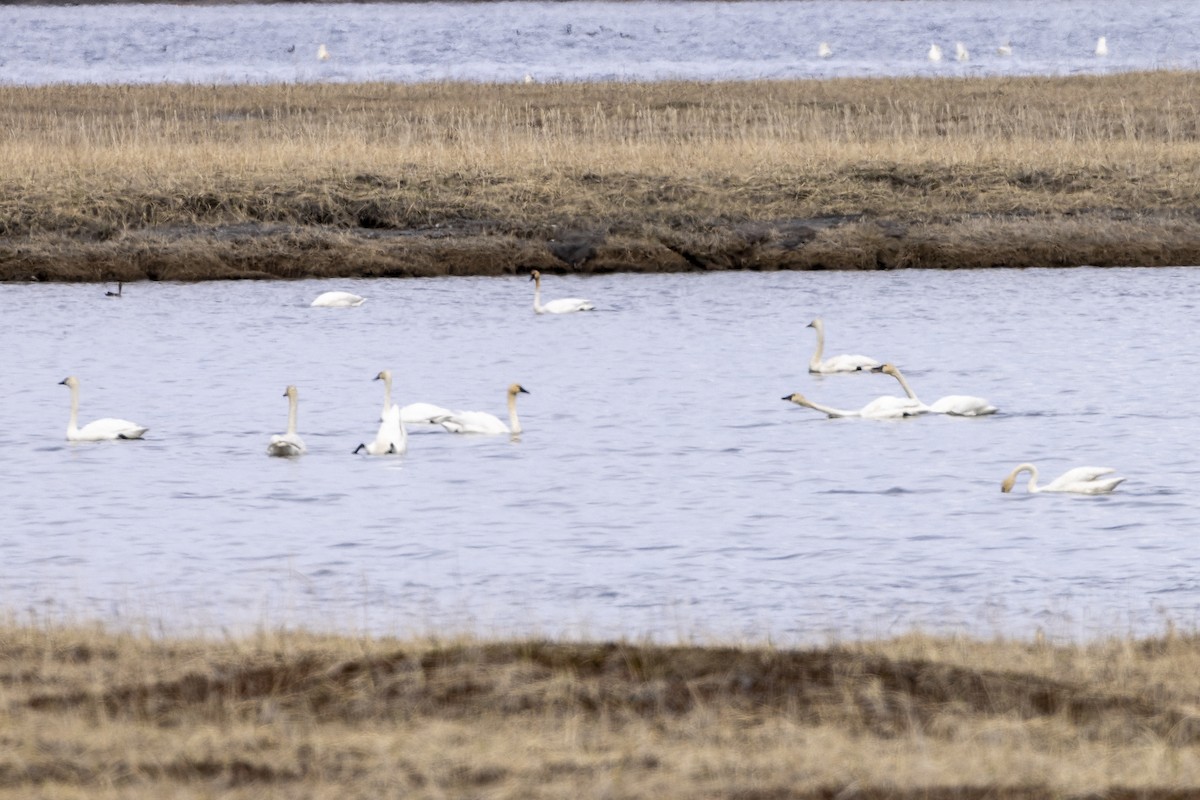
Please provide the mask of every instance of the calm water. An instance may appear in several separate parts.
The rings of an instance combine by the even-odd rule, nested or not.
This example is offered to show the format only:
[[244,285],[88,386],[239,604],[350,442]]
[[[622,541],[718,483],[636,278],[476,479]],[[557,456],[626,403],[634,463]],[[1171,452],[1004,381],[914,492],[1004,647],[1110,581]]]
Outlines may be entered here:
[[[1155,0],[1133,3],[1097,3],[1092,0],[1010,0],[1006,2],[950,2],[946,0],[804,0],[800,2],[683,2],[547,2],[194,6],[160,5],[48,7],[0,5],[0,29],[7,34],[0,58],[0,82],[27,84],[62,82],[129,82],[414,81],[454,79],[515,82],[528,72],[543,81],[831,77],[835,76],[1061,74],[1172,68],[1196,69],[1200,61],[1200,5],[1191,0]],[[943,46],[947,60],[932,65],[925,56],[932,41]],[[1107,36],[1110,55],[1099,59],[1093,53],[1098,36]],[[964,64],[952,58],[957,40],[972,52]],[[1013,56],[1001,57],[995,50],[1004,41],[1012,42]],[[832,45],[832,58],[816,56],[821,40]],[[316,59],[319,44],[327,45],[329,60]]]
[[[0,545],[0,604],[19,613],[158,622],[174,629],[288,624],[399,633],[437,631],[774,639],[783,642],[928,630],[1074,637],[1159,630],[1165,618],[1194,628],[1200,595],[1195,401],[1200,365],[1194,334],[1200,271],[1190,269],[1055,271],[730,274],[548,278],[546,296],[589,296],[600,310],[566,317],[536,317],[526,278],[269,283],[134,284],[116,301],[94,285],[3,285],[0,342],[9,356],[0,421],[0,469],[8,516]],[[793,390],[847,408],[899,389],[887,375],[808,376],[816,315],[827,320],[829,353],[860,352],[898,362],[927,401],[951,392],[984,395],[1003,409],[984,419],[830,420],[779,399]],[[398,400],[502,411],[506,384],[521,381],[522,440],[416,433],[404,458],[374,459],[350,454],[376,428],[383,387],[370,379],[383,367],[397,373]],[[1051,473],[1083,463],[1115,466],[1129,479],[1112,497],[1001,495],[998,483],[1024,459]],[[69,391],[56,383],[70,373],[82,380],[82,417],[124,416],[152,427],[146,441],[69,445],[64,441]],[[266,441],[285,427],[287,383],[300,386],[300,429],[311,451],[298,461],[267,458]],[[310,298],[329,288],[348,288],[370,298],[358,310],[311,309]]]

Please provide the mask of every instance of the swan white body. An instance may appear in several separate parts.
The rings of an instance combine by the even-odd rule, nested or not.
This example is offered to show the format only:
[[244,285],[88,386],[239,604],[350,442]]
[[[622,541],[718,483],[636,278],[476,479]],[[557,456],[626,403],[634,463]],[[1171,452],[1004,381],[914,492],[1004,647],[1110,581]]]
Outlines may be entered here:
[[321,61],[327,61],[330,57],[330,53],[326,45],[323,43],[319,45],[317,52],[317,59]]
[[1096,56],[1107,56],[1109,52],[1106,37],[1104,36],[1100,36],[1097,41],[1096,46],[1094,51]]
[[287,428],[285,434],[272,436],[267,447],[267,455],[279,457],[290,457],[302,455],[306,452],[306,446],[302,439],[297,433],[298,392],[294,385],[289,385],[286,389],[284,395],[289,400],[289,408]]
[[968,61],[970,57],[969,51],[962,42],[956,42],[955,48],[956,50],[956,60],[960,62]]
[[927,56],[929,61],[938,62],[942,60],[942,48],[934,42],[930,47]]
[[75,442],[126,439],[141,439],[148,430],[148,428],[127,420],[112,418],[102,418],[89,423],[82,428],[77,427],[78,413],[79,382],[76,377],[70,376],[59,383],[69,387],[71,391],[71,405],[66,440]]
[[820,42],[818,49],[818,57],[823,58],[828,58],[832,56],[832,50],[828,42]]
[[594,310],[594,306],[589,300],[578,298],[566,298],[553,300],[542,306],[540,300],[540,285],[541,273],[537,270],[533,270],[529,279],[535,282],[534,303],[533,307],[537,314],[559,314],[583,311]]
[[838,355],[823,360],[822,356],[824,348],[825,336],[823,321],[818,317],[806,326],[816,329],[817,341],[816,349],[809,363],[809,372],[819,374],[829,374],[851,372],[868,370],[880,366],[880,362],[875,359],[861,355]]
[[354,451],[355,455],[364,449],[370,455],[376,456],[383,455],[400,455],[405,453],[407,449],[407,435],[401,419],[399,406],[392,404],[384,414],[375,438],[372,442],[360,444]]
[[1111,492],[1126,479],[1122,477],[1109,477],[1116,471],[1112,468],[1087,466],[1071,469],[1045,486],[1038,486],[1038,470],[1033,464],[1023,463],[1015,468],[1002,482],[1002,492],[1010,493],[1021,471],[1029,471],[1028,489],[1030,493],[1055,492],[1085,494],[1105,494]]
[[451,416],[457,413],[449,409],[426,402],[417,402],[401,407],[401,421],[407,425],[437,425],[440,418]]
[[1006,41],[997,47],[997,54],[1006,57],[1013,55],[1013,48],[1010,42]]
[[506,424],[494,415],[487,412],[471,411],[458,411],[434,420],[448,431],[454,433],[492,435],[511,434],[516,435],[522,432],[516,409],[516,395],[529,392],[518,384],[511,384],[507,391],[507,400],[509,423]]
[[848,410],[838,409],[814,402],[796,392],[781,399],[825,413],[830,418],[857,417],[878,420],[907,418],[927,413],[928,409],[917,401],[893,396],[881,396],[859,410]]
[[[941,398],[931,405],[921,404],[931,413],[958,416],[971,417],[991,415],[998,411],[997,407],[991,404],[985,399],[980,397],[961,395],[949,395]],[[916,402],[921,403],[903,375],[894,365],[889,363],[873,369],[874,372],[880,372],[891,375],[897,379],[908,397]]]
[[331,291],[320,294],[312,303],[310,307],[319,307],[336,308],[355,307],[360,306],[365,302],[365,298],[345,291]]

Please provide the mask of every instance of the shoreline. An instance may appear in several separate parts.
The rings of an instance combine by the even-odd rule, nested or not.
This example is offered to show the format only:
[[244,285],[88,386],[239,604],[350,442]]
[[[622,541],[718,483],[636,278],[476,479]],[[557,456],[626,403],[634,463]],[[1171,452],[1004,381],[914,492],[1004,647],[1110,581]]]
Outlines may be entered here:
[[0,160],[17,166],[0,180],[0,282],[394,277],[547,273],[675,272],[721,270],[863,270],[1200,265],[1200,130],[1191,111],[1200,73],[1158,72],[1059,78],[927,78],[636,84],[341,84],[237,86],[106,86],[0,87],[13,132],[0,146]]

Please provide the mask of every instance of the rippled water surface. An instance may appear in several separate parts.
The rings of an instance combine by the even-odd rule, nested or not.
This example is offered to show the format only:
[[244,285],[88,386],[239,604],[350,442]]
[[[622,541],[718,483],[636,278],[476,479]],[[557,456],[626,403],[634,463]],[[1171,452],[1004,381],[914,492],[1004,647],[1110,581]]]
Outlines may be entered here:
[[[292,624],[385,632],[459,631],[676,637],[771,637],[783,641],[928,630],[1076,636],[1156,630],[1167,619],[1193,627],[1200,598],[1195,400],[1200,373],[1195,331],[1200,270],[1080,269],[976,272],[800,273],[546,278],[546,295],[590,297],[598,311],[561,317],[535,316],[526,278],[129,285],[119,300],[90,285],[4,285],[0,340],[9,356],[0,415],[0,469],[8,512],[0,545],[0,603],[25,613],[159,621],[171,628]],[[836,406],[854,407],[899,389],[887,375],[808,376],[814,334],[805,324],[818,314],[827,321],[828,353],[859,352],[898,362],[926,401],[951,392],[984,395],[1003,411],[983,419],[831,420],[779,399],[794,390]],[[372,378],[383,367],[397,374],[397,399],[502,412],[507,383],[522,382],[520,441],[414,432],[406,457],[374,459],[350,454],[376,428],[383,390]],[[1115,466],[1129,479],[1112,497],[1001,495],[1000,479],[1025,459],[1052,473],[1083,463]],[[122,415],[152,428],[144,442],[65,443],[69,373],[82,380],[82,419]],[[266,457],[266,441],[285,426],[288,383],[300,389],[300,430],[311,452],[295,461]],[[312,309],[307,302],[329,288],[347,288],[369,297],[357,310]]]
[[[0,29],[7,33],[0,57],[0,81],[9,83],[122,82],[424,81],[443,80],[518,81],[527,73],[542,81],[773,78],[897,75],[1069,74],[1169,68],[1195,69],[1200,62],[1200,5],[1190,0],[1097,3],[1090,0],[1011,0],[1001,3],[936,0],[784,0],[780,2],[683,2],[532,2],[256,5],[0,6]],[[935,41],[945,50],[945,60],[934,65],[925,55]],[[955,42],[962,42],[971,55],[965,63],[954,60]],[[1100,35],[1108,39],[1108,56],[1093,54]],[[829,43],[832,57],[818,58],[818,43]],[[998,55],[998,46],[1010,42],[1012,55]],[[329,60],[316,59],[320,44],[326,45]]]

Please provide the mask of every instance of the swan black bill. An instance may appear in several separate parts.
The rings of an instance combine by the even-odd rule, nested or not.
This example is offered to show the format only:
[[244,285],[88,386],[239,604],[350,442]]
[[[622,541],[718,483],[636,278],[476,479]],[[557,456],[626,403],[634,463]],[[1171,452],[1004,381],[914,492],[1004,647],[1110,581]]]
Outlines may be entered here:
[[355,450],[354,450],[352,454],[357,454],[361,451],[365,449],[366,449],[366,445],[361,443],[360,444]]

